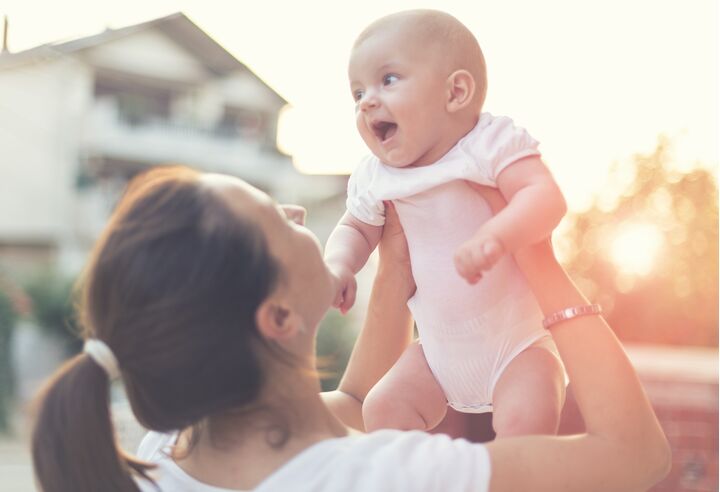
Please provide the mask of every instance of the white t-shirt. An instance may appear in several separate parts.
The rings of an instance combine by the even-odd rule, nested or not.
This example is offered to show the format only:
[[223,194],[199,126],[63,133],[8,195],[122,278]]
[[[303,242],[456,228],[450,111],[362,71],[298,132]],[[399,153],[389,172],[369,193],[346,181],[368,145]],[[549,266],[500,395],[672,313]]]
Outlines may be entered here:
[[[372,433],[325,440],[308,448],[293,458],[255,488],[255,492],[381,492],[386,491],[451,492],[488,491],[490,476],[490,462],[486,448],[480,444],[473,444],[463,439],[452,439],[444,435],[433,435],[418,431],[383,430]],[[168,452],[177,435],[151,432],[145,436],[138,450],[138,458],[157,464],[157,469],[151,472],[161,492],[237,492],[204,484],[190,476],[171,459]],[[138,479],[138,484],[143,492],[154,492],[158,490],[152,483]]]

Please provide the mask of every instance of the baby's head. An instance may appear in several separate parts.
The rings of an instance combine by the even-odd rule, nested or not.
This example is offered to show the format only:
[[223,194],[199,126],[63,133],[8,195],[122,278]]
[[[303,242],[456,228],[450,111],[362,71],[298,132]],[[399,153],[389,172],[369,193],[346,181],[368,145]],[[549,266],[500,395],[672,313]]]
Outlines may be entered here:
[[394,167],[419,166],[431,164],[440,158],[476,124],[485,98],[487,84],[484,57],[474,36],[463,24],[449,14],[432,10],[412,10],[389,15],[374,22],[361,33],[355,42],[350,56],[349,73],[352,94],[356,102],[356,123],[361,136],[372,152],[383,162]]

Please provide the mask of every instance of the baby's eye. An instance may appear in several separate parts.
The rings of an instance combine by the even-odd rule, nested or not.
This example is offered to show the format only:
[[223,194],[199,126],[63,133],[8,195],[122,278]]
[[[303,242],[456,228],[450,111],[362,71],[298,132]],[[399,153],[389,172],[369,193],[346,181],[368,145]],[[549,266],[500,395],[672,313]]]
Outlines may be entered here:
[[398,76],[394,74],[386,74],[383,78],[383,85],[389,85],[399,80]]
[[359,90],[357,90],[353,92],[353,98],[355,102],[357,102],[361,99],[363,95],[363,91]]

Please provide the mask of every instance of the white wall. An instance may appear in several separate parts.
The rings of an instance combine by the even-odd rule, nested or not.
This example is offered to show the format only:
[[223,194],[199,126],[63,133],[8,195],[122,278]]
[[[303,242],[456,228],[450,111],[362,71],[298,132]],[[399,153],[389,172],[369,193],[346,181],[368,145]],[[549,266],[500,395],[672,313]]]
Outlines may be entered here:
[[90,78],[88,71],[72,59],[64,59],[28,64],[0,71],[0,235],[5,239],[24,240],[58,238],[64,235],[67,227],[77,156],[77,133],[88,98],[87,90]]
[[97,67],[166,81],[179,88],[187,87],[187,96],[173,104],[171,120],[192,119],[202,127],[212,128],[222,114],[225,105],[255,109],[275,116],[283,103],[271,90],[249,72],[241,71],[223,78],[213,78],[200,62],[162,33],[146,30],[73,55],[39,61],[0,70],[0,242],[43,241],[58,247],[61,268],[73,271],[82,266],[88,248],[104,221],[108,200],[99,190],[86,190],[81,195],[76,188],[78,167],[87,155],[150,162],[171,162],[185,163],[209,170],[237,174],[269,190],[281,201],[302,201],[332,194],[336,184],[327,180],[312,180],[297,173],[288,157],[265,151],[261,140],[220,138],[199,128],[158,124],[129,128],[123,124],[94,99],[94,72]]
[[270,88],[260,82],[255,76],[248,72],[241,72],[227,76],[218,82],[218,88],[225,100],[230,105],[269,112],[279,111],[283,103],[279,101],[278,97],[272,92]]
[[132,34],[103,44],[83,52],[83,55],[93,66],[167,80],[194,84],[207,79],[211,76],[199,61],[162,33],[156,31],[148,30]]

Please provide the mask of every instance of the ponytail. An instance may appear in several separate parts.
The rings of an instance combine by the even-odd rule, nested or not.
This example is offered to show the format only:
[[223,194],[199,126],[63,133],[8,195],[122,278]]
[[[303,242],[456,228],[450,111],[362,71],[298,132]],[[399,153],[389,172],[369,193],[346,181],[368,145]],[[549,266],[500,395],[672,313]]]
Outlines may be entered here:
[[141,462],[123,452],[116,443],[109,405],[109,380],[105,371],[87,355],[81,354],[66,362],[56,373],[42,392],[40,398],[40,407],[32,437],[32,454],[37,479],[42,492],[140,492],[133,478],[133,472],[145,478],[152,465]]
[[187,168],[161,167],[140,175],[132,181],[95,246],[82,277],[78,315],[86,337],[109,345],[89,347],[94,359],[83,353],[61,367],[43,393],[43,399],[32,438],[32,452],[36,475],[43,492],[139,492],[138,476],[147,478],[152,465],[133,459],[117,447],[110,415],[108,375],[96,360],[114,374],[117,361],[134,415],[146,428],[158,431],[179,430],[198,424],[208,417],[241,410],[257,403],[267,377],[264,365],[265,349],[256,322],[257,309],[279,284],[283,267],[271,252],[260,223],[237,211],[226,198],[202,180],[200,174]]

